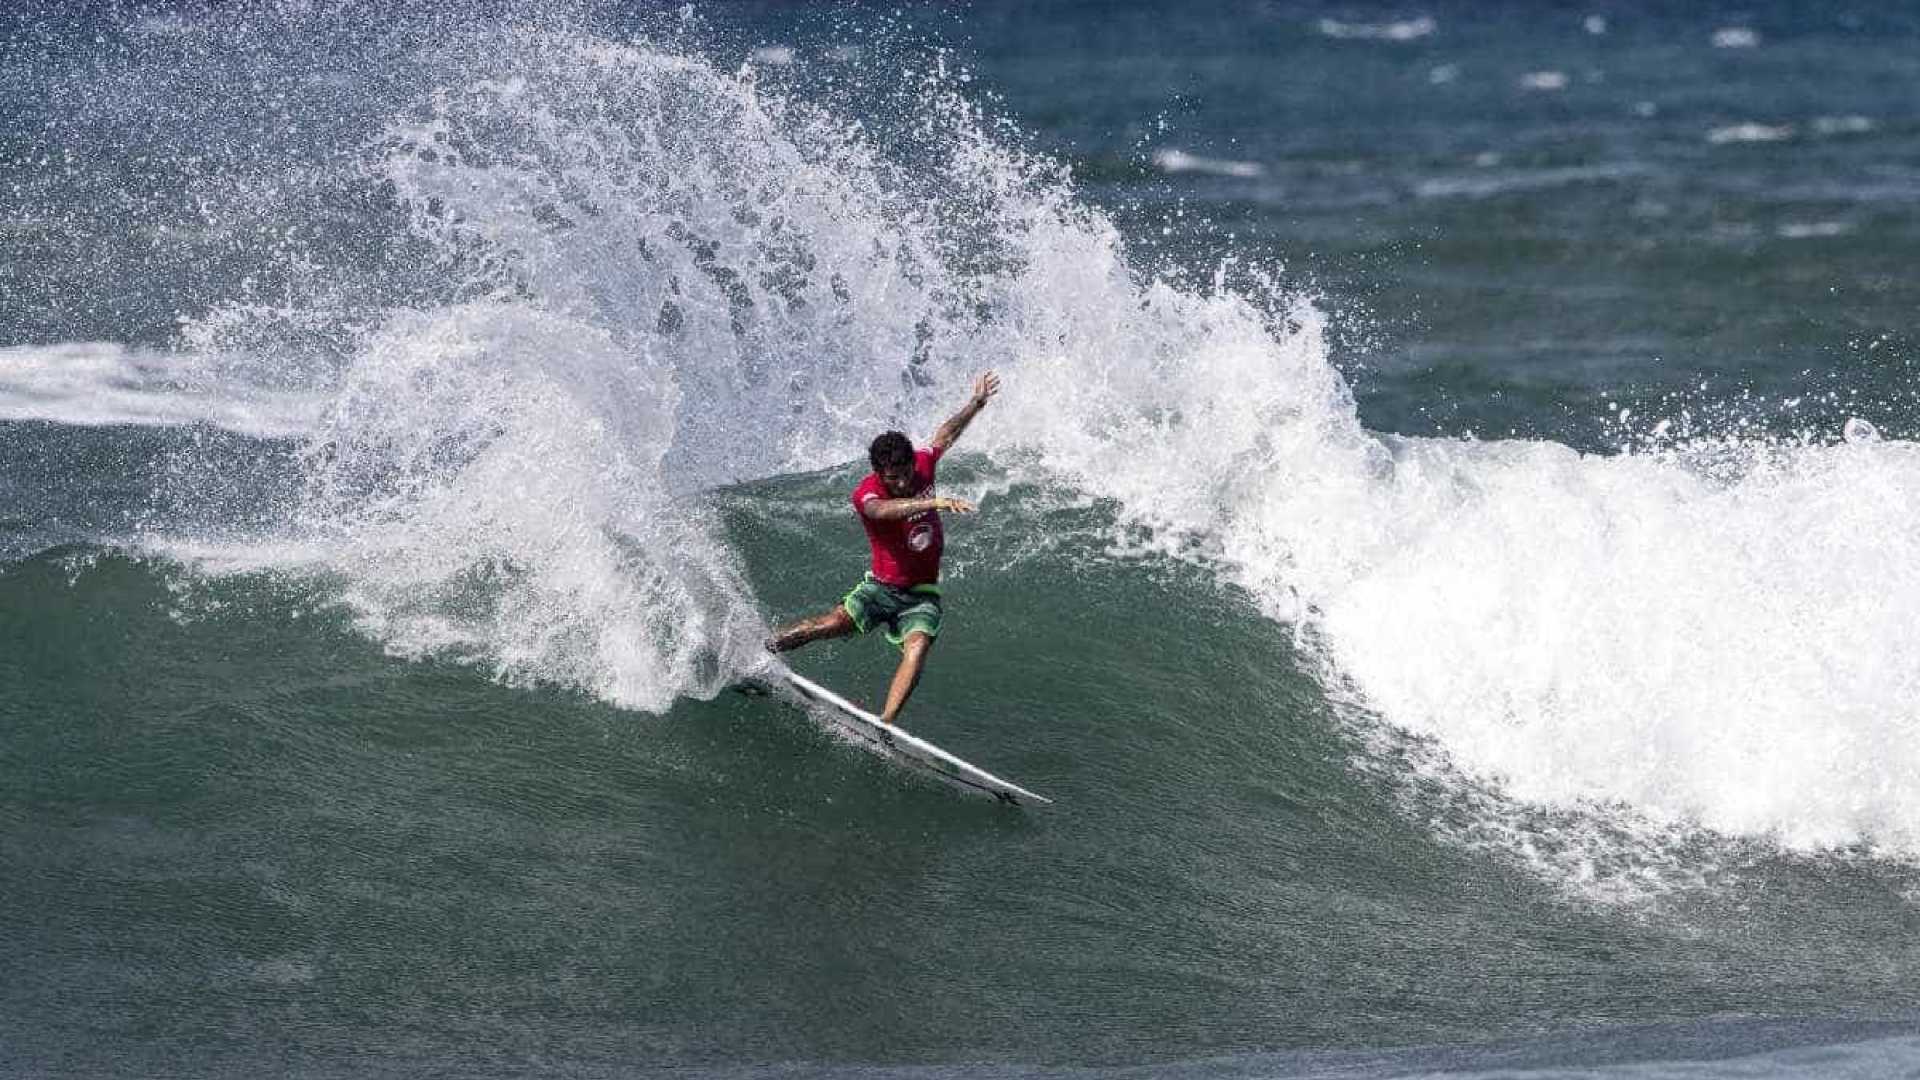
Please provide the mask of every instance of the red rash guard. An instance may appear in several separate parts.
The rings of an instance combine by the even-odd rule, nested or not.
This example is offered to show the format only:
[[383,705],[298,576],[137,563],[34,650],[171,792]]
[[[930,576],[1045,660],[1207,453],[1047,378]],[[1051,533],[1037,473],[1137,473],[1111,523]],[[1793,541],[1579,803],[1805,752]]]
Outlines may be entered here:
[[[871,546],[871,574],[878,582],[897,588],[937,583],[943,543],[942,521],[936,511],[928,510],[901,520],[877,520],[867,517],[862,508],[870,499],[892,499],[878,473],[869,473],[853,491],[851,499],[865,529]],[[915,451],[912,493],[903,497],[918,498],[931,495],[939,450],[928,448]]]

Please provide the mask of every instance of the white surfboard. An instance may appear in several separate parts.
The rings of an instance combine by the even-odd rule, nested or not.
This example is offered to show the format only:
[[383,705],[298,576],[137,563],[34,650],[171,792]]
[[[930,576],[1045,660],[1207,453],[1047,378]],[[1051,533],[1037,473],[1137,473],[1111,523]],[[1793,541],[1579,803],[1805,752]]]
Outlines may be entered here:
[[839,728],[859,738],[877,752],[920,770],[929,772],[963,790],[992,796],[1006,803],[1048,805],[1052,800],[998,777],[894,725],[883,724],[878,717],[806,678],[786,670],[784,675],[793,688],[805,698],[830,708]]

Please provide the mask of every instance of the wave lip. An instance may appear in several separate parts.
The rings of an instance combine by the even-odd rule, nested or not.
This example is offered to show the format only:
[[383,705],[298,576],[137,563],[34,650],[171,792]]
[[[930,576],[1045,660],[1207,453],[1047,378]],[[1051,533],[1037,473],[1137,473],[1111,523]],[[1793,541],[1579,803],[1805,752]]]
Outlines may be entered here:
[[1257,162],[1213,158],[1196,155],[1174,148],[1164,148],[1154,152],[1152,159],[1155,166],[1168,174],[1193,173],[1247,179],[1254,179],[1265,175],[1266,168]]
[[1848,235],[1854,231],[1854,226],[1850,223],[1842,221],[1816,221],[1814,222],[1789,222],[1781,224],[1776,230],[1776,235],[1784,239],[1801,239],[1830,238]]
[[1642,166],[1627,164],[1604,164],[1600,165],[1531,170],[1509,170],[1421,180],[1414,185],[1415,196],[1422,198],[1459,198],[1482,199],[1508,194],[1589,183],[1604,183],[1627,179],[1646,174],[1648,170]]
[[227,378],[209,361],[192,355],[140,350],[111,342],[75,342],[52,345],[0,347],[0,420],[41,421],[74,426],[178,426],[205,424],[256,438],[292,438],[309,430],[324,400],[320,394],[266,388]]
[[1348,40],[1369,40],[1395,42],[1409,42],[1433,35],[1438,30],[1438,22],[1432,16],[1421,16],[1411,19],[1380,22],[1354,22],[1322,17],[1316,24],[1317,31],[1328,38]]
[[1782,124],[1772,125],[1749,121],[1710,129],[1706,136],[1706,141],[1714,145],[1745,143],[1768,143],[1788,141],[1797,135],[1798,129],[1793,124]]
[[1857,115],[1816,117],[1811,126],[1816,133],[1829,136],[1837,135],[1864,134],[1875,131],[1879,125],[1869,117]]

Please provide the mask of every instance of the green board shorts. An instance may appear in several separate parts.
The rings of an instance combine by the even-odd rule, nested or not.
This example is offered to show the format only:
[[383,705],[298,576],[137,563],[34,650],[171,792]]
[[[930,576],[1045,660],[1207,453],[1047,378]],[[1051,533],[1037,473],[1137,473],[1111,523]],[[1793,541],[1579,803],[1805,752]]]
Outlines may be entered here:
[[940,587],[930,583],[902,589],[879,582],[870,574],[843,598],[842,605],[861,634],[867,633],[878,624],[886,625],[886,638],[897,647],[903,646],[906,635],[915,632],[925,633],[930,639],[938,636],[942,615]]

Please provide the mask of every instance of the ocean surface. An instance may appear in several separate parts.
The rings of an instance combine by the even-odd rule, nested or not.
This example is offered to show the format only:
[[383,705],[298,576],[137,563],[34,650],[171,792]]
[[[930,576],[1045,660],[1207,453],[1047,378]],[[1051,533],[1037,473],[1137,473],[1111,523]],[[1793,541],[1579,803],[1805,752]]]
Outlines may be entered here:
[[[27,3],[0,14],[0,874],[0,1075],[30,1077],[1530,1077],[1920,1076],[1920,239],[1920,9],[1892,4],[1339,2],[600,5],[559,0]],[[730,692],[767,669],[769,627],[832,606],[866,566],[848,496],[881,429],[927,439],[989,368],[1005,386],[942,465],[939,489],[981,508],[947,520],[946,623],[905,726],[1057,801],[1031,810],[968,797],[860,751],[791,699]],[[895,662],[883,641],[852,638],[793,654],[795,669],[873,704]]]

